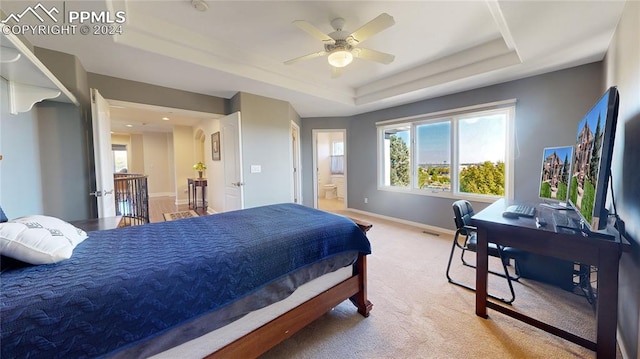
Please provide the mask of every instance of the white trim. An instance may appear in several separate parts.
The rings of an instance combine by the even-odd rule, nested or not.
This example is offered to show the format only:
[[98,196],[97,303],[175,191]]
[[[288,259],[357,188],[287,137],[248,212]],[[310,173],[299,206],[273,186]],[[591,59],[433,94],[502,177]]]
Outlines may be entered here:
[[161,192],[157,193],[149,193],[149,197],[174,197],[176,196],[175,192]]
[[179,199],[181,200],[175,199],[177,200],[173,203],[176,205],[183,205],[188,204],[188,199]]
[[517,47],[512,35],[506,19],[503,13],[498,0],[486,0],[486,3],[493,18],[497,26],[508,49],[515,50],[521,62],[522,60],[517,50]]
[[409,225],[441,234],[450,235],[452,236],[455,235],[455,231],[435,226],[425,224],[387,216],[379,214],[351,208],[347,208],[347,210],[369,216],[383,219],[391,221],[402,224]]
[[292,171],[294,164],[297,169],[296,173],[292,173],[292,180],[297,183],[297,191],[296,188],[295,183],[292,183],[291,194],[292,203],[297,197],[297,202],[295,203],[301,204],[303,203],[302,192],[302,181],[301,174],[302,176],[301,165],[301,135],[300,126],[292,120],[290,122],[290,132],[291,136],[294,130],[296,134],[296,144],[295,148],[290,148],[291,151],[290,156],[290,163],[292,166]]
[[[621,332],[620,322],[618,320],[617,331],[616,329],[617,336],[617,340],[623,359],[627,359],[631,358],[630,352],[628,346],[626,346],[624,341]],[[638,335],[640,340],[640,332]],[[639,318],[639,323],[640,321],[640,316]]]
[[422,118],[425,119],[433,119],[439,117],[452,116],[478,110],[490,110],[502,107],[507,107],[516,103],[518,99],[511,99],[505,100],[482,104],[473,105],[459,108],[446,110],[423,114],[416,115],[393,119],[380,121],[375,123],[376,126],[381,126],[406,122],[410,122],[416,119]]
[[452,191],[430,191],[426,189],[413,189],[404,187],[382,186],[378,185],[377,190],[398,193],[402,193],[414,195],[428,196],[433,197],[448,198],[456,200],[461,199],[465,199],[471,201],[487,203],[493,203],[504,196],[498,196],[482,195],[470,193],[459,192],[455,193]]
[[[411,116],[417,121],[405,121],[381,126],[377,126],[377,177],[376,181],[377,189],[392,192],[398,192],[446,198],[461,199],[490,203],[500,198],[513,199],[515,191],[514,182],[514,169],[515,155],[513,154],[515,145],[515,100],[507,100],[491,103],[494,104],[511,104],[507,106],[491,106],[491,104],[466,107],[465,110],[472,107],[483,109],[471,112],[454,110],[443,112],[450,112],[450,116],[441,116],[442,112],[435,113],[438,115]],[[505,149],[505,175],[504,196],[475,194],[471,193],[460,192],[458,188],[459,184],[459,173],[453,166],[459,164],[459,136],[458,129],[460,121],[469,118],[492,115],[493,114],[506,114]],[[441,191],[417,188],[417,182],[419,177],[417,153],[418,149],[416,145],[417,127],[421,125],[442,122],[447,122],[451,124],[450,135],[451,168],[450,172],[451,190],[447,191]],[[384,184],[386,180],[386,160],[385,150],[382,142],[385,131],[391,129],[398,129],[408,127],[410,136],[409,141],[409,151],[411,176],[409,186],[407,187],[388,186]]]
[[313,208],[317,209],[319,204],[318,201],[319,192],[318,181],[317,145],[318,133],[330,133],[339,132],[343,134],[344,150],[344,197],[343,199],[345,208],[348,208],[348,156],[347,129],[343,128],[337,129],[312,129],[312,148],[313,180]]

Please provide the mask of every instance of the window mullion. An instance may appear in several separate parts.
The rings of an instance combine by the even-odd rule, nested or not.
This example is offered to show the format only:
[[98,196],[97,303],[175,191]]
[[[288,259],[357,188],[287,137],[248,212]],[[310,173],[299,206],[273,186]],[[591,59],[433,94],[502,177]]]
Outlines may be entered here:
[[459,194],[459,174],[458,169],[460,168],[459,163],[459,154],[458,152],[459,148],[458,144],[459,140],[459,134],[458,117],[452,117],[450,121],[452,130],[451,133],[451,162],[450,167],[451,189],[451,193],[455,195]]

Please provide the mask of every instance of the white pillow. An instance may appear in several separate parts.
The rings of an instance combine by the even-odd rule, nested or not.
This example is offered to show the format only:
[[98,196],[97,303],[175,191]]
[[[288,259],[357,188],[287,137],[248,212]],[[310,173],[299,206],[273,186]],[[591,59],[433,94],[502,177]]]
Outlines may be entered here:
[[86,232],[72,225],[57,218],[40,215],[33,215],[14,219],[8,222],[0,224],[0,254],[31,264],[45,264],[58,262],[70,258],[75,247],[87,238]]

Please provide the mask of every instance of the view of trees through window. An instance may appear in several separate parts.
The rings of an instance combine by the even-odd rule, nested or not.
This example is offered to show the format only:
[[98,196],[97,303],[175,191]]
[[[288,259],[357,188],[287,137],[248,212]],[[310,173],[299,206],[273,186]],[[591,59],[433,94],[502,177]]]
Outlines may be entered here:
[[403,127],[386,129],[383,134],[384,150],[384,174],[384,185],[394,187],[406,187],[410,186],[411,170],[410,142],[410,133],[407,126]]
[[[508,110],[493,111],[428,121],[418,121],[408,124],[387,127],[382,132],[384,138],[382,151],[383,157],[382,184],[386,186],[410,188],[432,192],[452,192],[496,196],[505,196],[506,171],[505,164],[507,148],[507,132]],[[411,149],[411,143],[415,143],[415,149]]]
[[451,122],[449,121],[420,124],[416,126],[417,140],[417,158],[418,180],[417,187],[420,189],[425,189],[447,191],[451,191],[451,178],[450,174],[451,170]]

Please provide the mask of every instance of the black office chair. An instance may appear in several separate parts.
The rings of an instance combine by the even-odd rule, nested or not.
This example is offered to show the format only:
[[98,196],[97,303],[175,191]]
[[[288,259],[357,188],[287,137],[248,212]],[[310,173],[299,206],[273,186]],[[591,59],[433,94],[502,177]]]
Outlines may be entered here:
[[[477,248],[476,227],[471,226],[471,218],[474,214],[474,210],[469,202],[465,200],[459,200],[453,203],[454,219],[457,229],[454,238],[446,272],[446,277],[450,283],[475,291],[475,288],[465,284],[453,280],[449,274],[453,256],[455,249],[459,247],[462,251],[461,256],[462,263],[466,266],[475,268],[476,266],[464,260],[464,255],[466,251],[470,251],[475,252]],[[496,272],[489,269],[490,273],[506,278],[512,296],[509,300],[488,294],[491,297],[510,305],[515,299],[515,294],[512,283],[512,279],[516,281],[520,278],[518,274],[517,261],[515,261],[516,272],[516,276],[511,276],[507,269],[510,258],[515,258],[520,254],[520,250],[510,247],[505,247],[492,243],[488,243],[488,254],[499,259],[505,273]],[[462,244],[460,242],[460,236],[464,236],[464,240]]]

